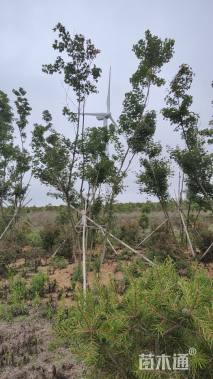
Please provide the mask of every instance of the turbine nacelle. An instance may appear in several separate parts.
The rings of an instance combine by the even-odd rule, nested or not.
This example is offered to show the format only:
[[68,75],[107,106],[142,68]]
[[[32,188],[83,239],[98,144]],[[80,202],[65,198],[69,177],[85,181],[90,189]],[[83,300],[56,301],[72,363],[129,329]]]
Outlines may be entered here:
[[111,113],[104,113],[106,114],[99,115],[96,117],[98,121],[99,119],[101,121],[102,120],[111,118]]
[[107,98],[106,104],[107,106],[107,111],[105,112],[99,112],[89,113],[85,112],[80,114],[86,116],[90,116],[97,117],[95,118],[99,121],[103,121],[104,122],[104,126],[107,126],[108,123],[107,122],[109,119],[117,128],[117,125],[115,121],[112,116],[110,109],[110,99],[111,95],[110,93],[111,81],[111,69],[110,67],[109,76],[109,80]]

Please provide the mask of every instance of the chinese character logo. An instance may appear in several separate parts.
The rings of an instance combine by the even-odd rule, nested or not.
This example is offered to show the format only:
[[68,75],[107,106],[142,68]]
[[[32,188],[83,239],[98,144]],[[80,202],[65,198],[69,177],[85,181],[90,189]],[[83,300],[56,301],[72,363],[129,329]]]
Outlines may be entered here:
[[188,371],[189,369],[189,355],[193,355],[197,353],[195,348],[189,348],[189,353],[185,354],[181,353],[170,355],[163,354],[155,356],[153,353],[145,354],[140,354],[139,357],[139,369],[142,370],[151,371],[155,370],[160,371]]

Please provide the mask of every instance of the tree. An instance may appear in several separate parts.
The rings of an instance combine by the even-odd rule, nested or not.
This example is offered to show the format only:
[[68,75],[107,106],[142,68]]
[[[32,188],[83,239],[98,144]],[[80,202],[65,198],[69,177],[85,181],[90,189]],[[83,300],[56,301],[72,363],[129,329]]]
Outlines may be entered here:
[[[26,199],[29,186],[29,180],[27,180],[26,175],[30,169],[30,165],[31,157],[25,146],[26,140],[26,130],[28,123],[28,118],[31,114],[31,110],[27,98],[25,97],[26,93],[22,87],[17,90],[13,90],[15,97],[15,110],[13,110],[9,103],[9,100],[6,94],[0,91],[0,170],[0,205],[3,215],[5,206],[10,206],[17,211],[21,209]],[[16,141],[18,131],[19,142],[17,145]]]
[[[43,65],[43,71],[48,74],[58,73],[64,75],[64,83],[71,88],[75,97],[77,104],[77,115],[66,106],[64,107],[63,112],[70,122],[75,124],[75,138],[73,144],[72,162],[69,169],[70,173],[69,175],[71,180],[74,171],[78,153],[78,144],[80,136],[84,138],[84,117],[80,117],[84,111],[85,101],[90,94],[97,92],[96,84],[101,73],[101,69],[96,66],[93,62],[100,52],[92,43],[90,39],[85,39],[84,35],[78,34],[71,36],[70,34],[61,23],[58,23],[54,29],[54,32],[58,32],[58,39],[53,44],[53,49],[58,50],[60,54],[56,59],[54,64]],[[82,196],[83,188],[83,180],[82,178],[81,191],[80,195]]]
[[[77,244],[79,249],[79,242],[75,227],[75,216],[72,211],[72,206],[81,205],[84,203],[85,191],[86,170],[85,169],[86,159],[84,143],[85,137],[84,114],[84,109],[86,100],[90,94],[97,92],[96,84],[101,73],[101,69],[94,64],[94,60],[100,52],[92,43],[90,39],[86,39],[83,35],[79,34],[71,35],[60,22],[53,30],[58,33],[58,37],[53,44],[53,49],[58,51],[60,55],[58,56],[53,64],[43,65],[43,71],[48,74],[57,73],[63,75],[64,82],[72,92],[73,99],[77,104],[77,113],[72,111],[68,105],[64,106],[62,113],[68,120],[74,132],[74,137],[67,138],[56,130],[53,126],[52,121],[52,117],[49,111],[43,111],[43,118],[45,125],[36,124],[33,132],[34,170],[34,175],[41,180],[41,182],[53,188],[55,192],[51,194],[61,199],[67,204],[72,227],[73,245]],[[79,178],[81,182],[79,190]]]
[[125,98],[123,104],[123,109],[119,121],[119,130],[120,136],[125,137],[126,141],[126,149],[123,149],[123,153],[120,158],[119,164],[116,175],[116,180],[112,188],[109,204],[109,209],[111,209],[117,192],[117,188],[122,189],[122,182],[126,175],[135,156],[140,156],[146,154],[153,141],[152,142],[156,127],[156,111],[147,109],[151,86],[155,86],[159,87],[165,84],[165,80],[159,76],[162,68],[172,58],[174,49],[174,40],[170,39],[166,39],[163,41],[158,37],[154,35],[148,30],[145,33],[145,38],[140,40],[133,46],[133,50],[139,62],[137,70],[130,79],[130,82],[132,87],[131,91],[125,94]]
[[4,204],[7,200],[8,194],[10,188],[9,171],[9,166],[11,162],[13,155],[13,129],[12,122],[13,116],[11,106],[10,107],[8,96],[4,92],[0,91],[0,201],[1,211],[3,215],[4,209]]
[[193,73],[191,67],[185,64],[181,65],[177,74],[170,84],[170,91],[166,99],[167,106],[162,111],[164,117],[170,121],[175,128],[175,131],[179,131],[185,143],[185,148],[181,149],[178,147],[171,150],[171,156],[178,164],[183,171],[187,188],[187,195],[189,202],[189,207],[191,207],[191,203],[197,203],[200,209],[211,208],[211,202],[213,194],[213,186],[211,182],[213,171],[213,165],[212,154],[209,154],[205,147],[206,140],[205,137],[205,133],[199,132],[198,125],[199,116],[190,109],[193,101],[192,96],[188,94],[193,80]]

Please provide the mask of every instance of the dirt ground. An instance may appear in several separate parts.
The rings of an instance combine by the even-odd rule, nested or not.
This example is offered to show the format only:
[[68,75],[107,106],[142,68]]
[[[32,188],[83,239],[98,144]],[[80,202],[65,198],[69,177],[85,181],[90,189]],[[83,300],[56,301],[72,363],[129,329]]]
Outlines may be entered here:
[[53,340],[53,332],[51,322],[32,315],[22,320],[15,320],[11,323],[7,322],[0,322],[0,379],[75,379],[83,378],[83,366],[76,363],[69,350],[64,347],[59,347],[54,350],[50,349],[50,345]]

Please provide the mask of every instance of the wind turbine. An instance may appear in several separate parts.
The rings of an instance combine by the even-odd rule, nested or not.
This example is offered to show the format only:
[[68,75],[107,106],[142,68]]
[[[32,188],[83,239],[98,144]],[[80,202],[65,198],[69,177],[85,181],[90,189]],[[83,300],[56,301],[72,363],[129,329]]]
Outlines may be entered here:
[[[102,121],[103,119],[103,126],[106,127],[108,126],[108,120],[111,120],[113,124],[117,127],[117,125],[115,121],[112,116],[110,106],[110,102],[111,82],[111,68],[110,66],[109,75],[109,81],[108,88],[107,99],[106,103],[107,107],[106,112],[87,113],[84,113],[85,116],[92,116],[96,117],[97,120]],[[83,114],[82,112],[81,114]]]

